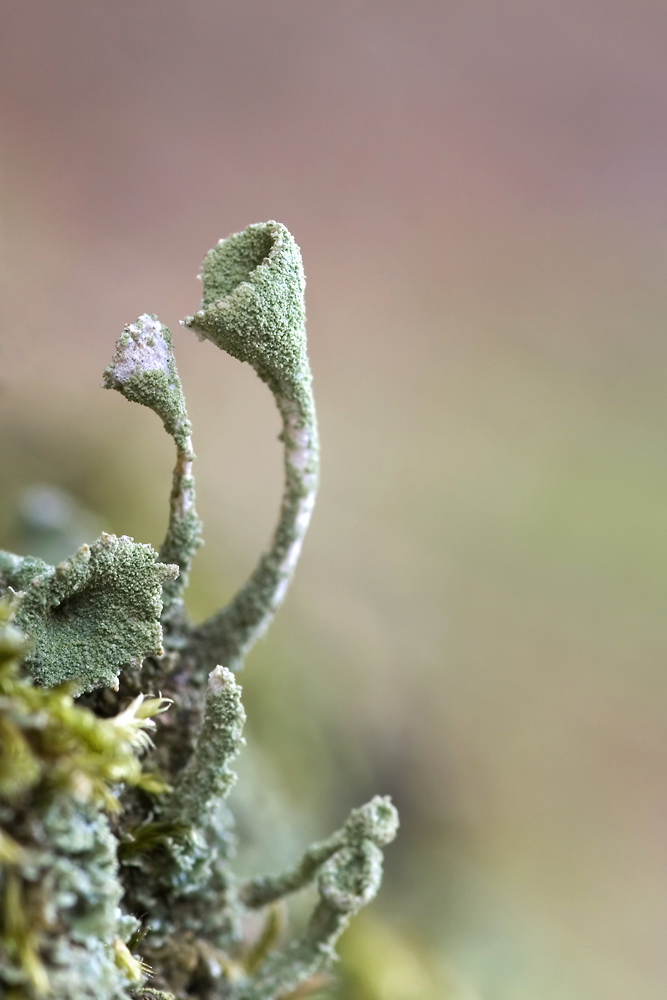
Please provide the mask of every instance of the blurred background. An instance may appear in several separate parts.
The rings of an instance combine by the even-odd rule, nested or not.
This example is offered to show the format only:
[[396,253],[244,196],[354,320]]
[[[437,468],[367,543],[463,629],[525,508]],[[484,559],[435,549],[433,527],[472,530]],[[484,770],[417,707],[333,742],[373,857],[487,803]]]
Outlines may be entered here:
[[199,500],[208,540],[193,575],[189,606],[197,619],[212,612],[242,582],[272,531],[281,489],[280,427],[269,394],[250,371],[178,328],[178,320],[198,306],[200,257],[219,237],[272,217],[287,224],[303,250],[310,338],[323,446],[322,491],[300,567],[284,609],[244,672],[251,744],[263,755],[297,828],[298,845],[340,823],[348,809],[377,791],[392,794],[403,816],[400,838],[388,852],[384,892],[343,941],[342,984],[326,995],[363,1000],[659,1000],[667,988],[665,625],[667,530],[666,72],[667,8],[660,0],[511,0],[242,0],[4,0],[0,6],[0,468],[0,545],[17,546],[17,503],[25,487],[54,483],[93,513],[85,523],[159,544],[166,524],[172,450],[155,416],[99,388],[122,325],[153,310],[172,329],[194,426]]

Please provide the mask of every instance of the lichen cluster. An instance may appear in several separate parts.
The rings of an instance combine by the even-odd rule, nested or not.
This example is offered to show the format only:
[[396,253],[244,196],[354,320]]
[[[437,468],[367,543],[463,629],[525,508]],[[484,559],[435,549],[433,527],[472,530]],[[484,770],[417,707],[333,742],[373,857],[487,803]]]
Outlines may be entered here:
[[[230,765],[243,747],[244,711],[236,675],[254,641],[267,627],[283,599],[298,560],[317,492],[319,446],[305,335],[304,278],[300,252],[286,228],[272,221],[221,240],[203,260],[203,306],[182,324],[241,361],[248,361],[272,391],[283,422],[285,488],[275,535],[251,575],[228,605],[199,626],[190,622],[182,599],[192,561],[201,540],[201,523],[196,511],[191,429],[168,328],[146,313],[122,332],[103,384],[156,412],[177,446],[167,533],[159,552],[130,538],[104,534],[55,568],[38,559],[0,552],[0,782],[0,995],[12,1000],[52,997],[62,1000],[284,1000],[313,990],[335,958],[334,945],[352,916],[375,896],[381,881],[383,847],[394,838],[399,820],[389,799],[378,797],[352,813],[338,832],[307,850],[293,868],[281,874],[241,880],[234,874],[234,822],[226,801],[236,777]],[[306,927],[282,945],[283,899],[309,885],[316,887],[317,901]],[[263,930],[258,930],[249,916],[264,911]]]
[[166,792],[164,781],[142,769],[136,753],[148,748],[147,728],[155,727],[150,716],[166,707],[161,700],[139,698],[115,718],[103,719],[75,703],[69,689],[37,687],[21,665],[27,648],[23,635],[11,624],[12,606],[6,598],[0,605],[0,894],[2,901],[0,953],[0,995],[12,998],[53,995],[64,1000],[128,997],[128,989],[144,980],[144,970],[127,945],[140,923],[120,908],[123,892],[117,856],[118,845],[108,818],[121,809],[116,791],[122,786],[133,786],[152,796]]

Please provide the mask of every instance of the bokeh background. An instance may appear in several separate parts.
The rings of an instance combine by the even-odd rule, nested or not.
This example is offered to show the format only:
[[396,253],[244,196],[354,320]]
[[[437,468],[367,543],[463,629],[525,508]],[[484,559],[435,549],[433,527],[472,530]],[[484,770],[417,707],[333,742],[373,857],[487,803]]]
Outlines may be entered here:
[[[154,416],[99,388],[116,337],[140,312],[155,311],[172,329],[199,304],[199,259],[218,238],[268,217],[287,223],[302,248],[308,280],[307,305],[323,447],[322,492],[296,581],[268,639],[253,652],[244,676],[252,743],[263,754],[302,843],[340,822],[348,807],[377,791],[392,793],[402,813],[401,837],[389,851],[384,892],[345,941],[339,998],[365,1000],[662,1000],[667,986],[665,622],[667,535],[666,285],[667,10],[661,0],[241,0],[2,0],[0,7],[0,324],[0,544],[14,543],[19,491],[39,481],[63,486],[110,530],[158,544],[164,531],[172,454]],[[241,583],[270,534],[281,492],[281,456],[271,399],[253,373],[182,331],[174,333],[198,450],[198,492],[208,540],[196,563],[190,602],[194,616],[209,614]]]

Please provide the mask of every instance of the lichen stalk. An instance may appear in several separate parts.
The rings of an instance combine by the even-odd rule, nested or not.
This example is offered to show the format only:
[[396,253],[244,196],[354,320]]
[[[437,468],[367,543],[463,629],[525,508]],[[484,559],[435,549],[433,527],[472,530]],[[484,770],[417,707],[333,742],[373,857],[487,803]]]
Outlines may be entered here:
[[360,808],[352,810],[344,826],[324,841],[312,845],[293,868],[278,876],[264,876],[251,879],[239,887],[239,900],[249,908],[258,908],[282,898],[303,888],[311,882],[321,868],[338,852],[349,847],[357,848],[367,840],[379,847],[387,845],[394,839],[398,826],[398,816],[389,798],[377,796]]
[[306,416],[296,408],[293,401],[277,395],[276,400],[283,419],[282,438],[284,442],[284,489],[279,518],[270,547],[260,558],[250,577],[224,609],[194,631],[192,642],[203,670],[214,655],[233,670],[239,670],[252,646],[266,631],[285,597],[296,567],[310,522],[316,498],[318,481],[318,438],[314,417]]
[[164,583],[162,616],[167,647],[177,645],[176,632],[182,627],[185,617],[181,601],[187,585],[193,557],[201,542],[201,522],[196,512],[193,467],[195,456],[192,444],[191,429],[181,382],[176,365],[171,332],[155,316],[145,313],[126,327],[117,342],[114,357],[104,373],[103,387],[115,389],[127,398],[151,409],[162,419],[165,428],[175,442],[177,455],[173,474],[168,528],[159,555],[162,562],[179,566],[178,577]]
[[194,630],[191,646],[199,673],[210,668],[211,662],[220,662],[237,671],[253,644],[266,630],[287,592],[312,515],[319,478],[319,447],[311,373],[306,347],[304,290],[305,280],[299,249],[286,228],[275,222],[253,226],[224,240],[206,255],[202,270],[204,289],[202,308],[193,316],[187,317],[182,323],[241,361],[249,362],[272,391],[281,416],[284,448],[284,490],[278,523],[270,547],[261,557],[247,582],[225,608]]
[[382,848],[394,839],[398,826],[398,814],[388,798],[376,797],[363,807],[352,811],[344,827],[327,840],[310,848],[295,868],[279,877],[252,880],[240,888],[239,897],[247,906],[254,907],[276,899],[302,888],[315,878],[319,897],[304,934],[287,947],[284,952],[270,954],[251,982],[242,983],[232,994],[235,1000],[261,1000],[285,995],[330,966],[335,960],[335,944],[353,916],[374,898],[381,884],[383,860]]
[[179,567],[179,577],[165,586],[163,594],[163,620],[170,619],[174,608],[182,603],[182,596],[187,586],[193,556],[200,544],[201,525],[195,507],[195,491],[193,471],[194,452],[192,448],[191,436],[187,435],[185,447],[177,446],[177,456],[172,478],[172,488],[170,496],[170,512],[167,533],[159,551],[161,561],[167,563],[176,563]]
[[205,824],[213,807],[225,799],[236,781],[236,775],[229,767],[231,761],[237,756],[245,742],[242,733],[246,716],[241,700],[241,687],[236,683],[233,673],[225,667],[217,666],[211,673],[209,677],[204,718],[194,753],[180,775],[172,796],[164,812],[167,819],[197,828]]

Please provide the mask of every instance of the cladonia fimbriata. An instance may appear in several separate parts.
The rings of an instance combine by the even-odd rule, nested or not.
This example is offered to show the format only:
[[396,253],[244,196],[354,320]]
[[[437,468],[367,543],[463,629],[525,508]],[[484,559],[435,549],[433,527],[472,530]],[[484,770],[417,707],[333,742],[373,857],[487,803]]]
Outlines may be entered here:
[[[53,996],[61,1000],[271,1000],[305,995],[335,960],[335,944],[352,917],[376,896],[382,876],[383,848],[395,838],[399,820],[390,799],[378,796],[352,813],[336,833],[311,847],[285,872],[240,880],[234,871],[235,824],[226,800],[237,778],[231,765],[243,748],[245,715],[238,675],[254,642],[265,632],[284,599],[298,561],[314,507],[319,478],[319,444],[305,329],[304,274],[299,248],[284,225],[268,221],[221,240],[203,259],[201,307],[182,321],[183,328],[252,367],[272,393],[282,420],[284,487],[277,524],[269,544],[232,600],[203,623],[192,623],[183,600],[192,563],[203,536],[196,505],[192,433],[170,331],[154,314],[144,313],[122,331],[102,384],[157,413],[176,448],[166,535],[158,551],[127,536],[103,534],[55,567],[35,557],[0,552],[0,896],[3,908],[0,941],[0,993],[11,1000]],[[314,885],[317,899],[306,927],[286,944],[280,942],[280,907],[289,895]],[[265,910],[264,930],[253,938],[247,916]]]

